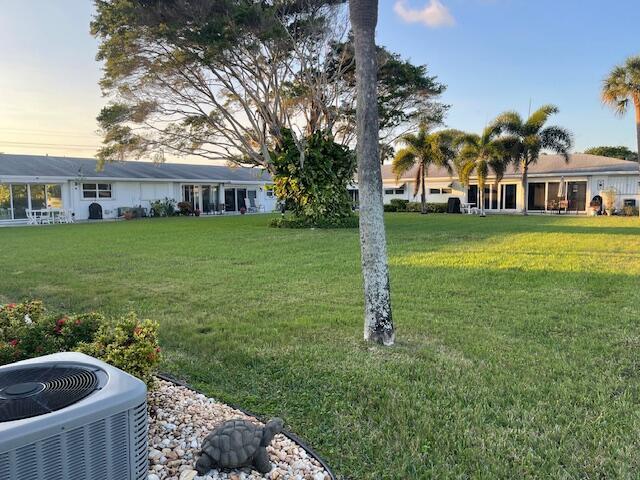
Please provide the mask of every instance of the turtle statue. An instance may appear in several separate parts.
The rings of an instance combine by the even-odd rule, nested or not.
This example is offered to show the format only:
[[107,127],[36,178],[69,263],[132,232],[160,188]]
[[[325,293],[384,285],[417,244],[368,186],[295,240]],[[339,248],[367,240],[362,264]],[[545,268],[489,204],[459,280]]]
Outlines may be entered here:
[[280,418],[274,418],[264,426],[260,426],[250,421],[237,419],[224,422],[213,430],[203,441],[201,453],[196,463],[196,469],[199,475],[205,475],[212,467],[235,468],[250,466],[262,473],[268,473],[272,468],[266,448],[275,436],[282,431],[284,423]]

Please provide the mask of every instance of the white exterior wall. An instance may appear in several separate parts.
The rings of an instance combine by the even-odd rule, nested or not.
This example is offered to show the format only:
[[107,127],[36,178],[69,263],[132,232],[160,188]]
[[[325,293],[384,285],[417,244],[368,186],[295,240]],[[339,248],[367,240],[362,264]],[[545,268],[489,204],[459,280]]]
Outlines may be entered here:
[[[593,197],[600,194],[604,188],[613,187],[617,190],[616,208],[621,209],[626,199],[636,199],[636,205],[640,205],[640,176],[636,174],[599,174],[595,175],[565,175],[561,176],[543,175],[538,176],[534,175],[529,175],[529,183],[559,183],[563,178],[565,182],[586,182],[586,208],[589,204]],[[449,198],[455,197],[460,198],[463,203],[467,201],[467,187],[462,186],[457,180],[447,179],[441,179],[431,180],[427,178],[426,185],[428,203],[446,203]],[[520,193],[521,187],[520,178],[510,177],[502,180],[497,189],[498,205],[501,206],[501,185],[515,184],[517,189],[516,199],[517,203],[515,210],[502,210],[508,213],[522,211],[524,207],[522,201],[529,201]],[[385,205],[393,198],[400,198],[415,202],[420,202],[420,194],[414,196],[414,180],[407,180],[405,186],[405,195],[383,195]],[[452,188],[452,194],[432,194],[428,191],[433,188]],[[492,185],[493,179],[487,180],[487,186]],[[391,188],[391,184],[387,182],[384,188]],[[470,185],[477,185],[477,181],[473,180]],[[394,182],[393,185],[397,185],[401,182]]]
[[621,209],[624,204],[624,200],[631,199],[636,199],[636,206],[640,205],[640,200],[639,196],[640,192],[639,177],[636,175],[595,175],[590,178],[588,185],[588,194],[591,193],[588,202],[595,196],[598,195],[602,196],[602,190],[613,187],[617,193],[616,203],[615,208]]

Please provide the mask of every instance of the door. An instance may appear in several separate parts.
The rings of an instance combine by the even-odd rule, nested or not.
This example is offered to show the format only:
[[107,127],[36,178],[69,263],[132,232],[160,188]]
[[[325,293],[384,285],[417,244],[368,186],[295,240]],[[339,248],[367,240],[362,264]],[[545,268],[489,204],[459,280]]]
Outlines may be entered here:
[[31,205],[31,209],[35,210],[39,210],[47,208],[46,199],[46,194],[45,185],[41,184],[30,184]]
[[502,192],[501,193],[502,205],[502,209],[507,210],[516,210],[516,196],[517,185],[513,184],[507,184],[505,185],[501,185]]
[[236,198],[235,189],[225,189],[225,211],[236,211]]
[[467,196],[467,203],[473,204],[475,206],[479,206],[478,203],[478,186],[476,185],[471,185],[468,187]]
[[567,194],[569,202],[569,211],[586,211],[586,182],[568,182],[567,187]]
[[244,207],[246,210],[246,204],[245,200],[247,196],[247,190],[245,189],[237,188],[236,191],[237,206],[237,210],[239,210]]
[[26,184],[12,184],[12,195],[13,205],[14,219],[26,219],[26,211],[29,207],[28,202],[28,193]]

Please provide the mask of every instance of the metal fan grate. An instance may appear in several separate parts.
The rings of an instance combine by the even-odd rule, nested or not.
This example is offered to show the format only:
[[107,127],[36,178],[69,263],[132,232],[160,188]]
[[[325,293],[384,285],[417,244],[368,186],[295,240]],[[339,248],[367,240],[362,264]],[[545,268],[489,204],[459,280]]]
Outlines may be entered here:
[[12,421],[36,416],[55,411],[71,405],[84,398],[99,388],[99,381],[95,371],[90,368],[77,365],[49,365],[45,366],[18,368],[0,372],[0,422]]

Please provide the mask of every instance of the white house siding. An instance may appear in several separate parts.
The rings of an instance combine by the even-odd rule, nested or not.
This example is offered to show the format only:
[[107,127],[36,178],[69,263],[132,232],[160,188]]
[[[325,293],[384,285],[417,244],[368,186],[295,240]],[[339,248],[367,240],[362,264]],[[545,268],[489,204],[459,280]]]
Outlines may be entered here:
[[[586,206],[585,211],[593,197],[601,194],[603,189],[611,187],[615,188],[617,192],[616,208],[621,209],[625,200],[636,199],[636,205],[640,204],[640,187],[638,174],[607,174],[585,175],[532,175],[529,179],[529,184],[538,183],[546,184],[545,206],[549,201],[548,184],[564,181],[566,194],[566,182],[586,182]],[[497,201],[497,209],[487,208],[488,213],[496,212],[515,213],[524,209],[520,178],[515,177],[502,179],[494,193],[494,179],[488,179],[486,187],[493,191],[491,195],[487,194],[487,201],[490,207],[494,205],[494,194]],[[464,187],[456,180],[439,178],[441,179],[426,179],[427,203],[446,203],[449,198],[457,197],[464,202],[478,203],[476,199],[468,199],[468,187]],[[508,209],[502,208],[502,185],[516,185],[516,209]],[[416,202],[420,202],[420,194],[414,196],[414,180],[405,180],[405,195],[383,195],[384,203],[389,203],[392,198],[401,198]],[[446,189],[451,188],[451,194],[437,194],[431,193],[431,189]],[[477,181],[471,181],[469,186],[477,186]]]
[[617,193],[616,203],[615,208],[622,208],[625,200],[636,200],[636,206],[640,202],[639,195],[640,194],[638,175],[595,175],[590,177],[589,186],[589,191],[591,195],[590,199],[597,195],[602,195],[602,190],[613,187]]
[[[89,219],[89,205],[95,202],[101,205],[103,213],[103,218],[117,218],[118,208],[141,206],[149,210],[152,201],[170,198],[177,202],[183,201],[183,185],[205,185],[220,186],[216,183],[194,182],[160,182],[122,181],[92,180],[86,179],[81,182],[69,182],[71,203],[65,202],[65,208],[71,209],[75,214],[75,218],[79,220]],[[267,197],[264,185],[250,184],[232,184],[226,183],[225,188],[239,188],[256,191],[257,203],[263,207],[266,212],[274,211],[276,199]],[[81,183],[108,183],[112,185],[112,198],[83,198]],[[224,199],[224,189],[220,189],[222,199]]]

